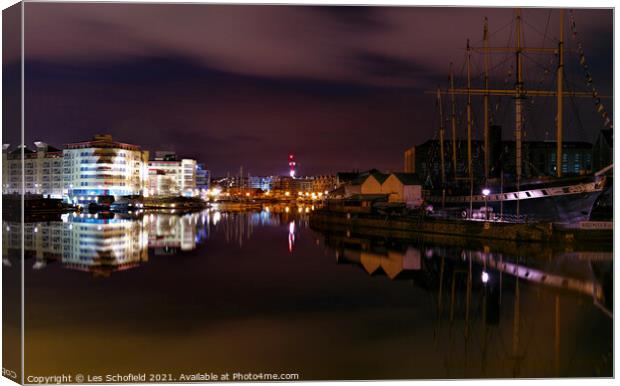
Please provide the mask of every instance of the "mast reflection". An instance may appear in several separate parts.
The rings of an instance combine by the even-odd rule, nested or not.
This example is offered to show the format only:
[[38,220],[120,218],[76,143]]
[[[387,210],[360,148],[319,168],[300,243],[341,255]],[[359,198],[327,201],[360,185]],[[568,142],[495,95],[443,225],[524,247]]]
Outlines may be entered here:
[[[375,281],[382,276],[394,281],[409,281],[418,296],[425,293],[429,295],[435,314],[433,337],[434,346],[443,357],[446,378],[477,377],[483,374],[501,377],[520,377],[523,373],[547,375],[550,368],[556,376],[572,371],[569,348],[576,350],[580,348],[561,342],[569,337],[566,330],[575,328],[576,308],[589,303],[600,310],[598,318],[613,318],[613,253],[609,251],[558,251],[520,256],[503,253],[487,246],[474,250],[463,246],[434,244],[428,241],[420,242],[361,236],[345,231],[323,231],[326,245],[335,251],[337,264],[349,264],[360,268]],[[605,367],[598,358],[592,358],[592,365]]]

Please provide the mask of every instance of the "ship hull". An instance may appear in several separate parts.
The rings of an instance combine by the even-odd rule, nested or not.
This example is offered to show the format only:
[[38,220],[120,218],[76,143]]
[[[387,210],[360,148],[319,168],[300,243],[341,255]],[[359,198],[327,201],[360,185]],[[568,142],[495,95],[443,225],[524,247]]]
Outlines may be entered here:
[[605,188],[605,179],[593,176],[577,180],[571,180],[569,184],[558,181],[527,184],[525,189],[516,190],[509,187],[507,191],[497,186],[488,186],[484,190],[488,189],[487,195],[481,194],[472,195],[456,194],[443,195],[438,192],[431,192],[425,199],[436,208],[442,208],[460,209],[459,215],[464,218],[470,218],[512,221],[536,221],[565,222],[572,223],[589,220],[593,207]]
[[[494,202],[487,204],[496,216],[507,217],[513,216],[516,218],[518,212],[522,220],[527,221],[571,222],[577,222],[589,220],[592,209],[601,192],[592,192],[568,196],[550,197],[545,197],[518,201]],[[479,209],[485,206],[478,204]]]

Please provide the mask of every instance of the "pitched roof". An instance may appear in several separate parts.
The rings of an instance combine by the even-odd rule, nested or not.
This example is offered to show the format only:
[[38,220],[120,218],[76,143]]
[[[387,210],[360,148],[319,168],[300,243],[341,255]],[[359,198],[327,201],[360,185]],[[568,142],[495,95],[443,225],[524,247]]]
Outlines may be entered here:
[[381,185],[389,176],[389,174],[382,173],[376,169],[372,169],[360,173],[356,173],[355,177],[348,181],[353,185],[360,185],[364,183],[368,178],[368,177],[373,176]]
[[387,174],[379,172],[374,172],[369,175],[372,176],[381,184],[389,177],[389,174]]
[[421,185],[421,183],[416,173],[392,173],[399,181],[405,185]]

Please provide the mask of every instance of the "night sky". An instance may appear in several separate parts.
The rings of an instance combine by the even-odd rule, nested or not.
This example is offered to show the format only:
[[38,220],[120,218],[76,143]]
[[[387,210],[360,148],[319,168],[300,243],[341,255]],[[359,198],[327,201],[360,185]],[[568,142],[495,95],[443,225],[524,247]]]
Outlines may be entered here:
[[[138,144],[149,150],[172,150],[207,164],[215,176],[238,172],[240,166],[254,175],[286,173],[287,154],[297,155],[300,175],[373,168],[401,170],[403,150],[435,136],[438,118],[434,96],[425,92],[447,84],[449,62],[454,61],[456,75],[463,75],[466,37],[480,47],[484,15],[488,17],[494,46],[505,45],[515,37],[511,23],[513,9],[456,8],[139,4],[84,4],[26,3],[25,27],[26,105],[25,121],[26,141],[43,140],[60,147],[65,143],[89,139],[94,133],[110,133],[118,140]],[[613,52],[613,14],[611,10],[575,10],[573,14],[597,90],[610,96],[612,90]],[[525,44],[555,46],[558,13],[543,9],[523,9]],[[592,98],[574,102],[580,118],[574,120],[572,100],[567,99],[567,139],[593,141],[603,122],[594,111]],[[553,139],[554,100],[534,102],[528,112],[527,139]],[[531,61],[538,70],[525,70],[534,87],[553,88],[553,57],[531,55]],[[502,56],[492,58],[497,71],[492,80],[497,87],[513,88],[515,76]],[[497,106],[496,119],[508,137],[513,120],[508,99]],[[567,57],[567,69],[577,90],[588,90],[575,56]],[[481,58],[473,59],[474,86],[480,87]],[[4,57],[5,75],[19,68],[15,57]],[[566,27],[567,48],[577,49],[577,42]],[[475,136],[481,135],[480,110],[476,110]],[[604,102],[613,118],[612,100]],[[465,100],[460,97],[458,108],[462,113]],[[544,68],[552,69],[542,82]],[[459,77],[456,84],[462,86],[464,79]]]

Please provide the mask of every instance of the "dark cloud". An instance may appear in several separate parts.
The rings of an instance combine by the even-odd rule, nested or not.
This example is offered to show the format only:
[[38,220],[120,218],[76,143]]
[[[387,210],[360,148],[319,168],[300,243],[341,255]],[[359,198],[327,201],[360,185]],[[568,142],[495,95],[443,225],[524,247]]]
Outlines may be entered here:
[[404,78],[419,78],[423,76],[430,78],[435,75],[432,70],[410,60],[401,58],[388,56],[388,55],[372,53],[361,53],[356,58],[362,71],[367,74],[373,76],[377,76],[381,78],[387,77]]
[[[321,173],[358,168],[400,169],[403,149],[434,136],[436,116],[434,97],[426,92],[447,81],[448,64],[454,60],[458,85],[464,82],[463,64],[465,39],[469,37],[473,46],[481,45],[483,17],[488,16],[492,46],[510,44],[512,10],[503,8],[329,7],[309,6],[106,3],[39,3],[26,3],[26,140],[41,139],[57,144],[84,139],[97,132],[108,131],[123,140],[138,143],[151,150],[172,149],[208,164],[219,175],[243,165],[254,174],[284,173],[287,153],[296,152],[305,173]],[[573,13],[592,68],[598,70],[594,80],[611,93],[613,11],[579,9]],[[522,16],[536,29],[524,28],[526,44],[552,44],[557,33],[557,15],[545,9],[525,9]],[[492,61],[500,74],[492,79],[500,87],[512,87],[514,75],[510,75],[510,61],[495,56]],[[473,62],[473,83],[480,86],[482,63],[478,57]],[[598,127],[597,115],[586,112],[585,124]],[[5,71],[10,69],[15,56],[4,56]],[[567,138],[592,135],[575,131],[567,133]],[[546,58],[552,79],[554,69],[552,59]],[[529,72],[530,79],[538,80],[538,72]],[[502,113],[510,117],[509,101]],[[550,123],[540,120],[543,131]],[[572,75],[580,76],[576,65]]]
[[381,8],[377,7],[342,6],[325,6],[323,7],[311,7],[311,9],[319,14],[319,17],[325,16],[333,18],[336,22],[344,24],[357,29],[361,32],[370,32],[385,31],[392,27],[390,24],[381,19]]

